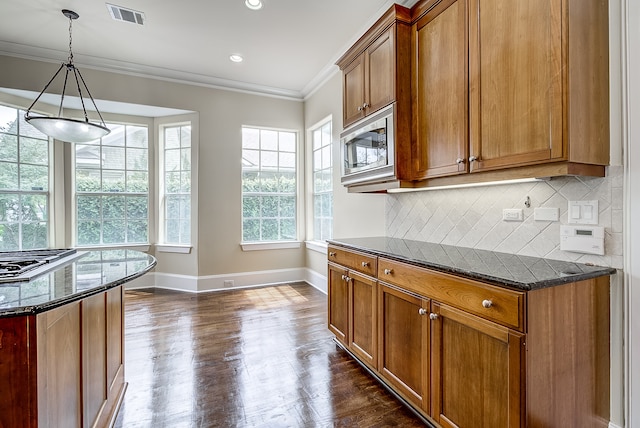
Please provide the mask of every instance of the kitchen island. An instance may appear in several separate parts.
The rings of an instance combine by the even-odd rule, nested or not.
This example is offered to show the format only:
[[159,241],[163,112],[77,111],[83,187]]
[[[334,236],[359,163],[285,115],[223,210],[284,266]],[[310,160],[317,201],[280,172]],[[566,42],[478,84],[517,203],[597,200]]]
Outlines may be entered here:
[[115,417],[126,388],[124,377],[124,293],[123,284],[143,275],[156,265],[155,258],[142,252],[129,250],[80,251],[27,281],[0,282],[0,427],[71,427],[108,426]]
[[609,276],[617,271],[612,268],[386,237],[330,239],[328,249],[328,326],[341,346],[431,425],[437,427],[579,427],[606,428],[609,423]]

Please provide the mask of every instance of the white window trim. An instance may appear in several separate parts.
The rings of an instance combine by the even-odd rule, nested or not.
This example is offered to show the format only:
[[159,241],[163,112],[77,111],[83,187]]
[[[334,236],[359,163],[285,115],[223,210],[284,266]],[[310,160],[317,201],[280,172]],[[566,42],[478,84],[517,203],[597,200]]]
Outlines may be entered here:
[[[303,176],[303,157],[305,152],[300,130],[293,129],[273,127],[249,125],[241,125],[241,130],[246,127],[261,130],[268,130],[282,132],[291,132],[296,134],[296,190],[295,194],[296,200],[296,240],[290,241],[259,241],[243,242],[243,216],[242,202],[243,192],[241,188],[240,201],[241,224],[240,233],[240,245],[243,251],[250,251],[276,249],[300,248],[301,244],[300,238],[304,237],[304,226],[303,222],[305,218],[304,207],[304,201],[306,198],[302,191],[304,183]],[[242,176],[242,167],[240,173]]]
[[156,244],[155,249],[159,252],[169,253],[190,254],[192,250],[192,246],[179,245],[163,244]]
[[[320,252],[326,253],[326,242],[324,250],[319,247],[315,247],[315,244],[322,245],[323,241],[316,240],[314,234],[315,233],[314,226],[315,221],[314,214],[314,181],[313,177],[314,173],[313,162],[313,131],[320,128],[326,124],[331,122],[332,130],[332,142],[333,140],[333,114],[328,115],[306,129],[305,156],[305,166],[306,190],[305,194],[306,206],[306,215],[307,235],[312,240],[306,240],[304,244],[311,243],[312,248],[309,249]],[[332,169],[336,168],[332,158]],[[309,142],[309,148],[307,145]]]
[[309,250],[321,253],[326,255],[327,253],[328,245],[326,241],[318,241],[313,240],[309,241],[305,241],[305,247]]
[[301,241],[271,241],[269,242],[249,242],[240,244],[243,252],[244,251],[275,250],[286,249],[297,249],[301,247]]

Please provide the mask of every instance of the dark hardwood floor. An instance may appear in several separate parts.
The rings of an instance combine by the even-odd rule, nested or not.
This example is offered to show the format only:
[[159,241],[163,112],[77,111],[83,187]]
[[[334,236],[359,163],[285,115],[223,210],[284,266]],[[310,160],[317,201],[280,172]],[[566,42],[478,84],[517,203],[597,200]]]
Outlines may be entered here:
[[423,426],[422,422],[383,388],[340,348],[334,343],[326,325],[326,296],[306,283],[249,289],[195,294],[157,289],[126,291],[125,376],[129,385],[115,427],[412,427]]

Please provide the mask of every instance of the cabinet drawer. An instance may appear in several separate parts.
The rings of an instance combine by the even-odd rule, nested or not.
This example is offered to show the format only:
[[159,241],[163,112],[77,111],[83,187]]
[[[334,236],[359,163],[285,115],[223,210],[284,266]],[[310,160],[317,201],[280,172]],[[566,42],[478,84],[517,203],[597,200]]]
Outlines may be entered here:
[[448,274],[433,271],[404,263],[382,258],[378,259],[378,276],[379,280],[392,284],[439,302],[447,304],[484,318],[524,332],[524,292],[513,291]]
[[371,276],[375,276],[377,272],[377,257],[355,251],[328,245],[328,260],[349,268],[366,274]]

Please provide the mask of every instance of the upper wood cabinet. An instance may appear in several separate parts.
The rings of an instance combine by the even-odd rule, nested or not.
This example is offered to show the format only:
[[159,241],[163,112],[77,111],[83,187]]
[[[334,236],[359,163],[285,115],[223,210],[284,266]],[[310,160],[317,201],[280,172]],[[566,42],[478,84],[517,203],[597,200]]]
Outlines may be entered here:
[[413,135],[412,156],[413,164],[412,179],[422,179],[434,176],[449,175],[467,172],[466,161],[469,152],[468,123],[468,69],[467,13],[466,0],[448,1],[438,4],[413,25],[412,44],[416,47],[412,51],[414,91],[413,120]]
[[343,127],[346,127],[360,119],[400,99],[400,110],[404,109],[406,114],[410,114],[410,82],[408,78],[410,71],[409,54],[410,30],[410,11],[402,6],[394,4],[352,48],[341,57],[337,63],[343,74]]
[[511,170],[509,174],[488,176],[494,178],[534,177],[573,174],[604,176],[604,167],[609,161],[608,26],[607,3],[599,0],[556,0],[542,3],[531,0],[450,0],[438,2],[432,0],[421,2],[413,8],[418,17],[412,28],[413,51],[412,55],[414,140],[412,155],[413,175],[414,180],[473,172]]

